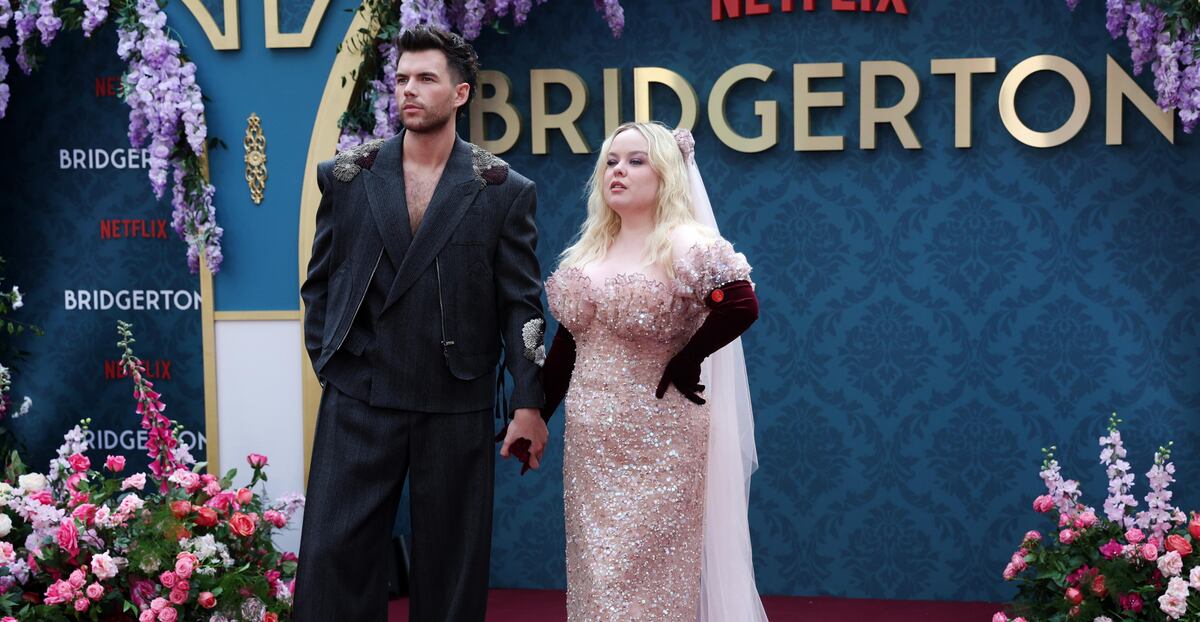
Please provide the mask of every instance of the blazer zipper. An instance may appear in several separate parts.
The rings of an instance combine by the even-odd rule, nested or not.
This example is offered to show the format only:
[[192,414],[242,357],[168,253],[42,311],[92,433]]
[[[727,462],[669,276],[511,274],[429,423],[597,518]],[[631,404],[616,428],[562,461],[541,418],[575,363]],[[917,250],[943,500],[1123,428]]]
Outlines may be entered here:
[[385,249],[381,248],[380,252],[375,265],[368,279],[367,284],[351,318],[351,323],[346,329],[334,350],[335,353],[340,349],[352,327],[355,320],[368,292],[383,255]]

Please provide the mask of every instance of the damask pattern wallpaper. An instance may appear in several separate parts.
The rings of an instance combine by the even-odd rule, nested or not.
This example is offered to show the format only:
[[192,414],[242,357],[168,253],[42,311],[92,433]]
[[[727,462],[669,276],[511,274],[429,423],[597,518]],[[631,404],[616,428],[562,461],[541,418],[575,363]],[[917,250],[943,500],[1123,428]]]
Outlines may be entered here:
[[[751,517],[758,580],[762,593],[918,599],[999,600],[1012,594],[1000,573],[1025,530],[1052,526],[1032,510],[1043,446],[1056,445],[1067,477],[1079,478],[1090,505],[1102,505],[1106,486],[1096,444],[1111,411],[1121,414],[1141,496],[1154,447],[1174,439],[1178,478],[1175,500],[1187,509],[1200,505],[1200,145],[1179,130],[1172,146],[1130,104],[1125,105],[1125,145],[1104,145],[1106,54],[1131,71],[1127,43],[1107,39],[1102,2],[1086,1],[1072,14],[1062,2],[908,1],[909,15],[833,12],[825,1],[814,11],[765,15],[713,22],[708,0],[628,2],[626,35],[615,43],[586,7],[550,2],[511,36],[487,32],[477,43],[486,68],[503,71],[512,81],[512,102],[525,118],[520,142],[502,157],[538,183],[542,270],[548,275],[584,217],[582,187],[596,156],[572,154],[560,133],[551,133],[550,155],[531,155],[529,69],[562,67],[578,74],[589,86],[589,103],[579,125],[593,151],[603,141],[603,68],[620,68],[625,118],[632,117],[632,67],[660,66],[681,73],[700,96],[697,150],[723,233],[754,265],[763,315],[744,338],[756,411],[760,468],[753,481]],[[560,442],[540,473],[516,479],[499,466],[493,581],[503,586],[564,586]],[[1040,54],[1060,55],[1081,68],[1091,86],[1091,111],[1082,132],[1064,146],[1040,150],[1021,144],[1005,130],[996,101],[1005,75],[1021,60]],[[919,78],[921,100],[909,118],[923,148],[906,151],[888,126],[880,126],[877,150],[859,149],[859,62],[891,59],[909,65]],[[725,106],[736,131],[756,135],[755,100],[779,101],[780,144],[756,156],[736,152],[718,142],[705,114],[710,87],[727,68],[752,61],[776,70],[766,84],[746,81],[733,89]],[[845,151],[817,153],[793,151],[792,63],[845,62],[845,78],[816,81],[814,89],[845,92],[845,107],[813,111],[813,134],[845,135]],[[997,72],[974,77],[972,148],[954,148],[954,78],[930,74],[932,58],[995,57]],[[1034,130],[1052,131],[1071,114],[1072,94],[1065,79],[1043,71],[1026,80],[1016,98],[1021,119]],[[653,88],[654,118],[673,124],[680,108],[666,88]],[[900,101],[899,81],[880,80],[879,105]],[[567,90],[558,86],[548,95],[550,112],[566,109]],[[561,440],[561,412],[551,435]],[[492,118],[490,139],[504,129]]]

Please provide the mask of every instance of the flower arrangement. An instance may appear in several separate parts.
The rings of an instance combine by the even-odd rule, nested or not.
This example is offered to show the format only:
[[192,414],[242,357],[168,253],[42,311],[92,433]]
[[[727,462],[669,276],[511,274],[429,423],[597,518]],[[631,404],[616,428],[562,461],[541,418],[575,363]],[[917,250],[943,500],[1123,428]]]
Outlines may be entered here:
[[[524,24],[534,4],[533,0],[366,0],[359,10],[369,9],[373,24],[351,42],[353,49],[361,49],[364,58],[352,76],[357,81],[349,108],[338,120],[341,131],[338,150],[349,148],[375,138],[388,138],[400,130],[399,107],[395,97],[395,67],[399,57],[395,41],[402,32],[421,25],[429,25],[458,32],[469,41],[479,36],[485,24],[501,31],[501,20],[511,16],[513,25],[520,26]],[[624,27],[624,12],[619,0],[594,0],[596,10],[602,13],[614,37],[620,37]],[[537,0],[537,4],[543,4],[547,0]]]
[[[50,46],[62,29],[79,30],[88,38],[107,21],[114,21],[119,35],[117,55],[129,65],[122,78],[121,96],[130,108],[128,135],[133,148],[149,147],[148,175],[156,197],[161,199],[168,183],[172,182],[173,229],[187,244],[187,262],[192,273],[198,272],[201,252],[213,274],[219,271],[223,259],[220,243],[223,231],[217,224],[212,200],[215,190],[204,176],[202,159],[207,137],[202,93],[195,79],[196,66],[182,54],[180,42],[167,35],[166,16],[157,0],[0,0],[0,120],[5,116],[11,88],[4,82],[9,69],[4,50],[16,46],[15,62],[27,76],[38,67],[41,53]],[[16,38],[4,34],[11,21]]]
[[1121,422],[1114,413],[1109,421],[1108,435],[1100,438],[1100,458],[1110,480],[1102,517],[1081,502],[1078,481],[1064,480],[1052,446],[1045,454],[1041,475],[1048,491],[1034,500],[1033,509],[1053,519],[1056,531],[1044,537],[1037,531],[1028,531],[1002,573],[1005,580],[1018,582],[1018,594],[1010,607],[1013,618],[1004,612],[996,612],[992,622],[1057,621],[1112,622],[1186,620],[1200,620],[1200,551],[1200,515],[1189,516],[1171,504],[1175,468],[1170,458],[1171,444],[1156,450],[1153,465],[1146,474],[1149,490],[1144,499],[1147,509],[1134,512],[1139,503],[1130,493],[1135,482],[1118,427]]
[[140,622],[276,622],[289,618],[297,557],[277,551],[270,538],[273,530],[285,527],[304,499],[295,495],[271,502],[253,488],[266,478],[267,457],[255,453],[247,457],[253,475],[248,487],[233,487],[234,470],[221,477],[205,474],[177,439],[178,426],[163,416],[165,406],[131,348],[133,340],[129,324],[120,323],[122,363],[133,379],[137,410],[149,435],[150,472],[125,475],[126,459],[109,455],[99,467],[91,464],[84,439],[87,419],[67,433],[46,474],[29,472],[18,462],[8,466],[9,477],[0,487],[0,622],[43,622],[73,620]]
[[[1130,46],[1134,75],[1140,74],[1149,62],[1154,74],[1158,105],[1164,110],[1177,109],[1185,132],[1191,133],[1200,119],[1200,50],[1196,49],[1200,41],[1200,3],[1193,0],[1106,0],[1106,19],[1108,32],[1114,40],[1125,36]],[[1079,4],[1079,0],[1065,0],[1071,11]]]

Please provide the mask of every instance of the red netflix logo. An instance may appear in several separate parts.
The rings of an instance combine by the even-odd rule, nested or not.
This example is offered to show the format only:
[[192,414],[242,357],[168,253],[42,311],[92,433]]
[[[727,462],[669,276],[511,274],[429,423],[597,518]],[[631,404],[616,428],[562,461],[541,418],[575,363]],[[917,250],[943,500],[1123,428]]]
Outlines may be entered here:
[[[144,367],[143,377],[152,380],[171,380],[171,360],[155,360],[151,361],[143,360],[142,363]],[[121,380],[127,378],[128,374],[123,366],[122,361],[118,360],[107,360],[103,362],[105,380]]]
[[94,89],[96,97],[114,97],[119,96],[121,80],[121,76],[96,77]]
[[[809,13],[817,10],[817,0],[780,0],[776,4],[766,0],[711,0],[712,21],[720,21],[726,18],[736,19],[745,16],[767,15],[773,13],[777,4],[780,13],[792,13],[799,9]],[[832,10],[842,12],[883,13],[892,12],[907,16],[908,10],[904,0],[824,0],[822,4],[827,4]]]
[[168,239],[167,228],[167,220],[163,219],[152,220],[124,219],[101,219],[100,224],[100,236],[102,240],[107,240],[129,238],[156,239]]

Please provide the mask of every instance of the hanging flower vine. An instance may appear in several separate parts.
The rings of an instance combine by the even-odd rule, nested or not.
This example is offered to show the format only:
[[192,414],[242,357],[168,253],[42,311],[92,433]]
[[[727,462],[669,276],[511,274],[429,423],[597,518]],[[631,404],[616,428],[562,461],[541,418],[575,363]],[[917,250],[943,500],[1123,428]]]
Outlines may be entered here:
[[[221,250],[222,228],[217,224],[212,200],[215,190],[203,173],[202,158],[207,138],[203,97],[195,78],[196,66],[182,53],[180,41],[168,35],[165,14],[157,0],[82,0],[82,11],[77,1],[43,0],[0,0],[0,119],[4,118],[11,94],[9,85],[4,82],[9,70],[5,49],[15,48],[15,63],[27,76],[37,69],[42,55],[63,29],[80,30],[88,38],[108,21],[114,22],[118,33],[117,55],[128,64],[121,82],[120,96],[130,107],[128,134],[131,147],[149,149],[148,174],[155,196],[161,199],[169,183],[172,187],[173,229],[187,244],[187,262],[192,273],[198,272],[201,252],[213,274],[219,271],[223,258]],[[3,32],[11,26],[16,40]]]

